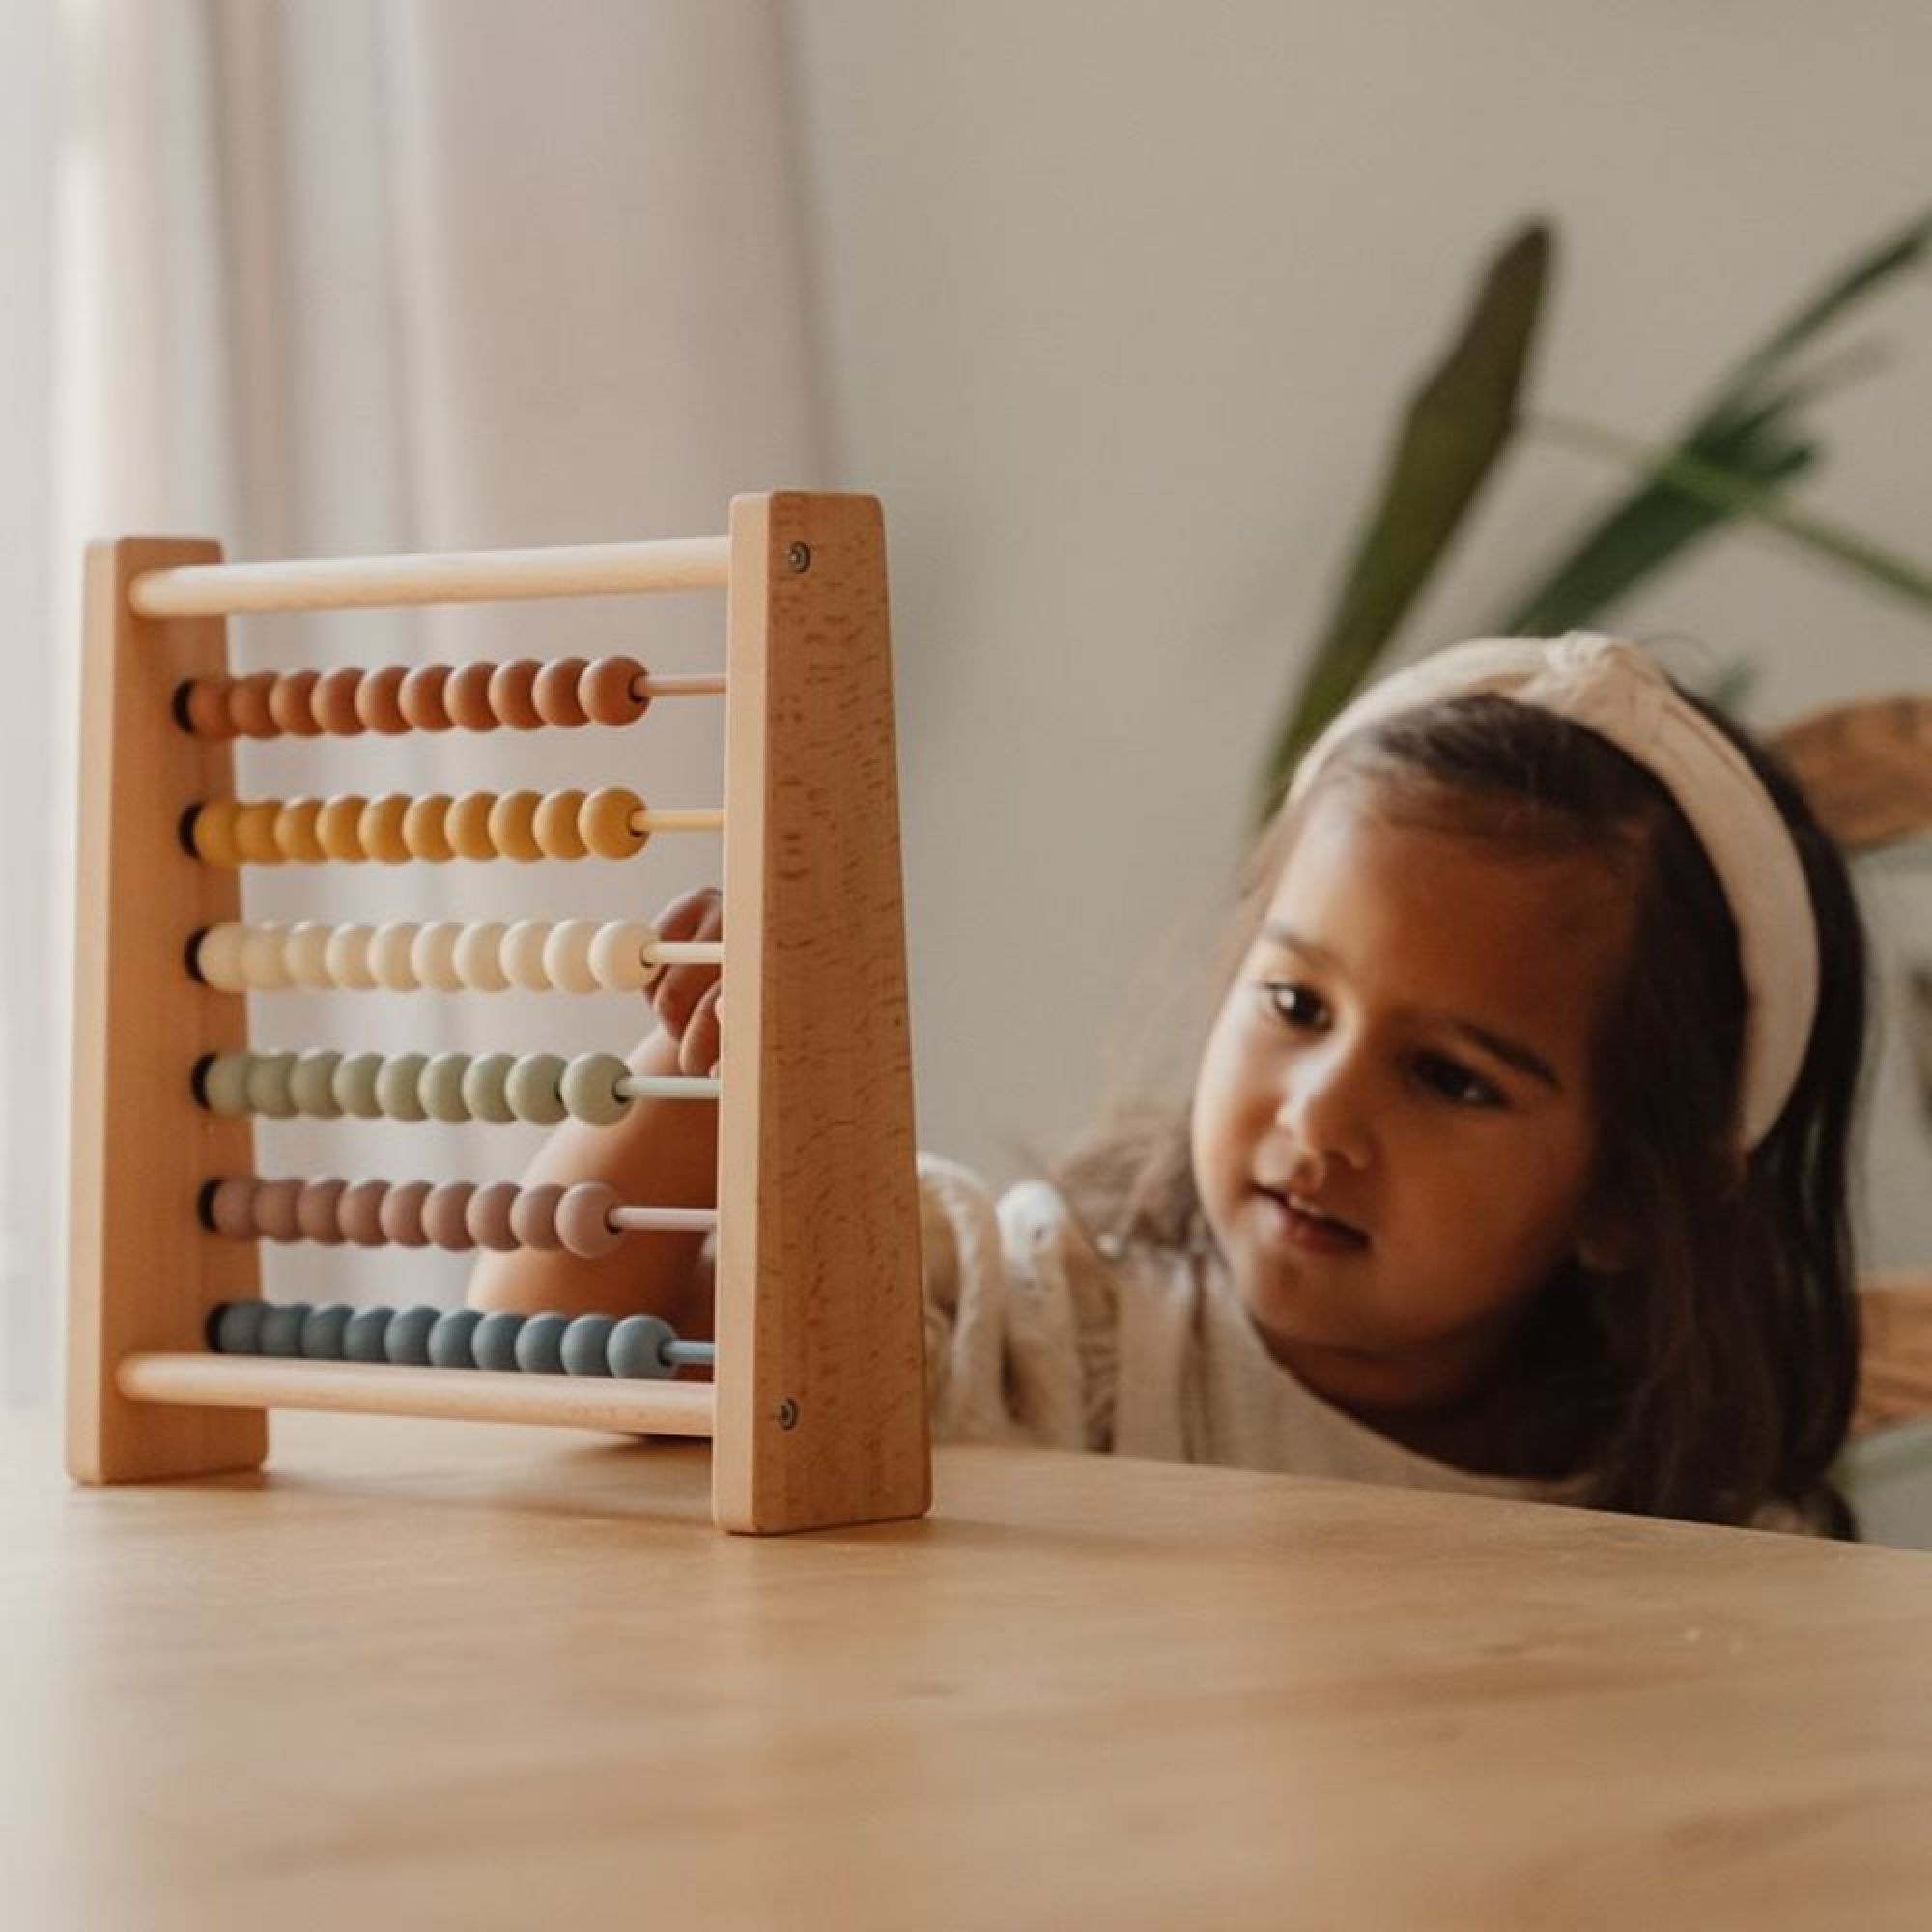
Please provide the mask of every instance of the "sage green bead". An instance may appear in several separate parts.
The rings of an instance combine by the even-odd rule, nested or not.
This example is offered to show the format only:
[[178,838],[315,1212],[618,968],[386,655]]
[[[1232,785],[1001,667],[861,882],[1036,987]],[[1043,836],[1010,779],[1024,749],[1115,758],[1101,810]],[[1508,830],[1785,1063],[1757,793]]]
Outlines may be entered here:
[[372,1050],[344,1056],[335,1069],[332,1083],[335,1098],[345,1114],[361,1119],[381,1119],[382,1110],[377,1098],[377,1081],[384,1057]]
[[550,1052],[517,1056],[507,1075],[506,1099],[516,1119],[539,1124],[556,1124],[566,1117],[560,1083],[567,1064],[561,1056]]
[[257,1114],[273,1119],[292,1118],[297,1110],[291,1094],[290,1084],[297,1057],[293,1051],[252,1054],[245,1078],[249,1107]]
[[562,1104],[571,1117],[593,1124],[610,1125],[622,1120],[631,1102],[618,1094],[618,1084],[629,1076],[629,1067],[619,1056],[609,1053],[590,1053],[571,1058],[563,1071],[560,1087]]
[[291,1098],[297,1110],[303,1116],[321,1119],[337,1119],[344,1110],[334,1091],[335,1074],[343,1057],[338,1051],[327,1049],[310,1049],[298,1055],[289,1085]]
[[427,1116],[440,1122],[458,1123],[469,1121],[471,1116],[463,1092],[465,1076],[471,1064],[471,1055],[454,1051],[437,1054],[427,1061],[418,1083],[418,1094]]
[[510,1123],[518,1118],[507,1098],[507,1082],[515,1058],[507,1052],[494,1052],[475,1057],[465,1071],[462,1080],[462,1096],[471,1118],[497,1124]]
[[429,1057],[419,1052],[409,1052],[384,1058],[376,1075],[375,1095],[383,1117],[405,1122],[419,1122],[427,1117],[418,1086]]
[[245,1053],[222,1053],[213,1057],[202,1071],[201,1089],[206,1106],[214,1114],[232,1117],[245,1115],[249,1110],[247,1080],[251,1056]]

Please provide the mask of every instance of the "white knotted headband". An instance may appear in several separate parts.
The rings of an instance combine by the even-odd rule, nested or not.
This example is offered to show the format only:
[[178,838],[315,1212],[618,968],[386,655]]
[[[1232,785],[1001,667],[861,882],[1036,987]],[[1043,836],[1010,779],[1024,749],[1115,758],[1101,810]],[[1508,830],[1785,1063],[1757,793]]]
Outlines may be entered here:
[[1816,927],[1802,864],[1785,821],[1746,759],[1727,736],[1683,697],[1652,659],[1630,641],[1586,632],[1552,640],[1479,639],[1438,652],[1375,685],[1346,707],[1318,738],[1297,768],[1290,798],[1301,795],[1341,741],[1370,724],[1453,697],[1490,694],[1555,714],[1599,734],[1649,770],[1666,788],[1701,843],[1734,918],[1747,1002],[1738,1127],[1746,1150],[1755,1147],[1774,1126],[1795,1083],[1809,1038],[1819,986]]

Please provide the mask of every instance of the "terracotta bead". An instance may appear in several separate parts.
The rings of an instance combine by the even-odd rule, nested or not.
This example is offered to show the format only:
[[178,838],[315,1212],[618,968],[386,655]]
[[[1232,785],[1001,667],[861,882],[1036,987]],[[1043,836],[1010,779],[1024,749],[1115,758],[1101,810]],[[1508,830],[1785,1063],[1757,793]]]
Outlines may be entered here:
[[339,1224],[343,1240],[358,1246],[375,1247],[383,1245],[385,1238],[382,1226],[381,1211],[390,1188],[388,1182],[379,1179],[355,1181],[345,1187],[338,1201]]
[[285,1243],[296,1240],[300,1235],[295,1211],[302,1184],[300,1179],[277,1179],[261,1181],[251,1205],[257,1233],[264,1238]]
[[520,1245],[512,1230],[512,1207],[521,1189],[510,1181],[496,1181],[477,1187],[466,1208],[466,1227],[476,1246],[495,1251],[510,1251]]
[[427,1246],[429,1237],[424,1225],[425,1205],[432,1190],[429,1181],[415,1180],[390,1185],[380,1207],[379,1226],[384,1237],[392,1244],[412,1248]]
[[268,693],[268,709],[278,729],[286,735],[308,737],[319,736],[321,729],[313,709],[314,691],[321,675],[317,671],[305,669],[282,674],[273,681]]
[[494,793],[477,791],[461,794],[452,800],[445,817],[445,832],[455,856],[465,860],[490,860],[497,855],[490,834],[489,823],[491,810],[496,802]]
[[580,699],[590,721],[601,725],[621,725],[633,723],[647,711],[650,701],[642,687],[648,675],[643,664],[629,656],[610,656],[597,659],[586,668],[579,687]]
[[566,1189],[558,1204],[556,1225],[561,1247],[582,1258],[594,1259],[613,1251],[623,1236],[610,1225],[609,1214],[618,1202],[614,1190],[601,1182],[582,1182]]
[[393,664],[369,671],[360,680],[354,695],[357,718],[367,729],[384,735],[397,735],[411,728],[400,703],[400,689],[408,673],[408,667]]
[[450,1251],[467,1251],[475,1244],[467,1225],[467,1208],[475,1189],[473,1184],[465,1180],[440,1183],[430,1190],[423,1205],[423,1227],[429,1240],[439,1247]]
[[580,828],[588,850],[599,858],[618,859],[631,857],[641,851],[649,836],[632,820],[644,810],[643,802],[636,793],[620,787],[604,787],[589,794],[580,813]]
[[490,704],[489,694],[490,681],[496,667],[489,662],[474,661],[454,667],[443,685],[443,702],[454,724],[466,730],[488,731],[497,728],[498,721]]
[[336,668],[324,672],[319,676],[311,696],[312,710],[319,728],[327,734],[349,736],[361,734],[365,728],[356,709],[356,692],[363,675],[359,668]]
[[233,680],[226,694],[230,720],[237,734],[257,739],[271,738],[280,734],[268,703],[278,675],[273,672],[257,672]]
[[533,790],[515,790],[497,795],[490,809],[488,826],[493,846],[499,857],[522,863],[532,862],[544,856],[534,835],[534,816],[541,795]]
[[416,667],[405,675],[398,690],[399,706],[406,723],[414,729],[433,732],[451,729],[452,722],[445,700],[445,690],[451,668],[440,663]]
[[228,704],[229,680],[213,675],[188,681],[181,705],[191,733],[200,738],[225,741],[237,734]]
[[557,1207],[566,1189],[557,1183],[540,1183],[522,1187],[511,1208],[510,1225],[519,1246],[554,1252],[561,1246],[556,1226]]
[[448,794],[431,793],[411,799],[402,820],[402,838],[411,856],[421,861],[440,863],[450,861],[454,855],[447,829],[447,817],[452,801]]
[[546,858],[571,860],[586,857],[587,849],[579,823],[579,817],[585,796],[582,790],[559,790],[542,794],[532,820],[532,834],[540,850]]
[[384,864],[401,864],[412,856],[404,832],[405,818],[412,801],[406,794],[388,793],[370,799],[360,815],[357,830],[358,841],[369,859]]
[[298,1229],[302,1238],[327,1245],[339,1245],[343,1239],[339,1215],[339,1203],[348,1182],[338,1177],[311,1179],[302,1185],[296,1202],[296,1218]]
[[355,863],[365,857],[360,838],[360,823],[369,800],[359,794],[338,794],[324,801],[318,814],[316,829],[318,842],[327,860]]
[[273,826],[274,842],[286,862],[307,864],[320,863],[327,857],[317,831],[323,802],[315,798],[299,797],[281,802]]
[[565,727],[580,726],[587,722],[587,714],[579,696],[579,684],[586,668],[586,661],[576,657],[549,660],[538,670],[531,691],[532,701],[542,722],[553,726]]
[[252,1205],[259,1183],[252,1176],[222,1178],[212,1191],[208,1208],[208,1217],[216,1233],[229,1239],[252,1239],[255,1232]]
[[527,730],[535,728],[543,722],[533,698],[534,682],[542,667],[533,659],[517,659],[498,664],[492,672],[488,687],[488,699],[492,710],[500,724],[513,729]]

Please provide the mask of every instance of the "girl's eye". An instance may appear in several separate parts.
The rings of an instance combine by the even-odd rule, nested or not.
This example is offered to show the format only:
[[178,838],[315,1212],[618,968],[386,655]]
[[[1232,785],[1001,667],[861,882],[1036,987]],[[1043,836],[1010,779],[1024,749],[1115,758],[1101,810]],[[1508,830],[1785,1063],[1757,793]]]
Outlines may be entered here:
[[1320,1001],[1307,989],[1292,982],[1264,982],[1262,990],[1275,1015],[1286,1024],[1299,1028],[1312,1027],[1320,1023],[1323,1015]]
[[1478,1107],[1494,1107],[1502,1104],[1504,1096],[1494,1084],[1454,1061],[1440,1055],[1425,1054],[1417,1060],[1417,1074],[1425,1086],[1444,1098],[1460,1105]]

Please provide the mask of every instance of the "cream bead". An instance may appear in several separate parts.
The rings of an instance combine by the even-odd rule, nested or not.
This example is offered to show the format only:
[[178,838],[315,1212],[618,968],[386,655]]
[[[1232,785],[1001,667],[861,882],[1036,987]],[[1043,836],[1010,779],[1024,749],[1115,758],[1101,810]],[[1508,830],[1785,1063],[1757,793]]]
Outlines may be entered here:
[[368,959],[374,929],[366,924],[351,923],[333,927],[326,946],[326,961],[332,985],[342,989],[369,990],[377,984]]
[[359,1052],[343,1056],[334,1071],[332,1083],[335,1097],[345,1115],[361,1119],[378,1119],[382,1111],[377,1099],[377,1082],[384,1057],[376,1052]]
[[464,1078],[471,1063],[471,1055],[451,1050],[429,1058],[420,1075],[417,1089],[427,1117],[445,1122],[458,1123],[469,1121],[471,1116],[463,1094]]
[[298,1054],[290,1080],[290,1095],[298,1112],[307,1117],[321,1119],[338,1119],[344,1111],[334,1092],[334,1077],[342,1057],[339,1052],[327,1049],[311,1049]]
[[471,1118],[496,1124],[511,1123],[517,1118],[507,1099],[507,1082],[515,1058],[507,1052],[494,1052],[475,1057],[465,1071],[462,1080],[463,1100]]
[[502,923],[492,922],[466,923],[461,929],[455,943],[453,953],[454,966],[464,987],[476,990],[495,991],[506,989],[511,984],[500,958],[501,942],[506,929]]
[[572,1058],[563,1070],[560,1086],[562,1104],[571,1117],[593,1124],[608,1125],[622,1120],[631,1102],[618,1093],[619,1083],[629,1076],[629,1067],[621,1058],[611,1053],[590,1053]]
[[568,919],[553,925],[544,944],[542,965],[550,983],[562,992],[584,994],[597,991],[600,984],[590,965],[590,949],[599,927],[595,922],[582,919]]
[[536,991],[550,991],[552,983],[545,970],[544,948],[552,928],[548,922],[521,921],[510,925],[504,933],[500,945],[501,966],[511,984],[522,989]]
[[291,1080],[298,1056],[293,1051],[251,1054],[246,1078],[246,1089],[250,1110],[269,1118],[285,1119],[295,1116],[297,1109],[291,1091]]
[[217,1054],[209,1058],[200,1070],[199,1089],[204,1105],[211,1111],[223,1117],[240,1117],[249,1112],[248,1078],[251,1056],[242,1052]]
[[506,1087],[507,1103],[518,1120],[544,1125],[555,1124],[566,1117],[560,1088],[566,1064],[562,1057],[552,1052],[518,1056],[509,1071]]
[[240,952],[240,968],[249,990],[270,991],[287,990],[293,983],[285,956],[285,928],[275,923],[266,923],[245,928]]
[[459,991],[465,983],[457,968],[456,946],[464,926],[457,921],[438,921],[418,926],[412,948],[412,966],[419,985],[437,991]]
[[195,969],[205,982],[218,990],[236,992],[246,990],[246,982],[242,973],[242,954],[246,929],[238,923],[227,922],[211,927],[202,934],[195,948]]
[[282,949],[285,967],[294,985],[314,990],[327,990],[335,985],[327,964],[327,947],[332,928],[315,920],[297,923],[283,936]]
[[407,1052],[384,1058],[375,1078],[375,1097],[383,1117],[402,1122],[419,1122],[427,1117],[420,1094],[420,1080],[428,1056],[419,1052]]
[[369,948],[370,971],[377,984],[388,990],[404,991],[416,989],[420,984],[413,963],[413,944],[418,929],[413,923],[392,922],[377,926],[372,935]]
[[654,970],[646,955],[659,937],[652,927],[641,922],[611,922],[598,927],[589,945],[588,963],[599,985],[611,991],[640,990],[646,985]]

